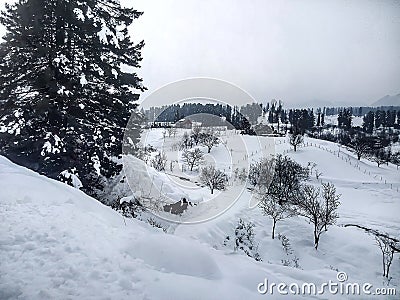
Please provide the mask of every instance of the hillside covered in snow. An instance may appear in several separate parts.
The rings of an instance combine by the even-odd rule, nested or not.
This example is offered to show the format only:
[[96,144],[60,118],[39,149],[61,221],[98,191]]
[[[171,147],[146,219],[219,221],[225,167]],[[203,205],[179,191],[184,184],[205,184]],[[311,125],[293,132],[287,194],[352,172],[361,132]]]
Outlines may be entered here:
[[[318,287],[329,281],[338,282],[337,274],[344,271],[348,277],[346,283],[371,283],[371,294],[378,288],[396,288],[399,284],[400,272],[399,257],[395,256],[391,269],[389,281],[382,277],[382,256],[373,237],[356,228],[342,226],[349,223],[367,226],[395,236],[399,231],[398,212],[400,211],[398,170],[391,165],[378,168],[371,163],[359,161],[344,149],[337,155],[338,147],[332,143],[310,139],[295,153],[290,150],[285,138],[274,138],[277,152],[284,152],[305,166],[309,161],[315,162],[323,180],[333,182],[342,196],[338,223],[323,234],[318,252],[313,247],[311,225],[299,216],[278,222],[276,239],[272,240],[270,235],[271,221],[257,208],[249,209],[248,202],[250,195],[247,189],[231,209],[211,221],[191,225],[170,223],[166,233],[139,220],[124,218],[118,213],[78,190],[35,173],[0,157],[0,289],[0,299],[248,299],[281,298],[276,289],[272,295],[263,295],[258,290],[263,282],[293,284],[313,283]],[[239,218],[253,222],[255,237],[261,261],[257,261],[223,243],[226,237],[234,234]],[[343,295],[334,295],[326,291],[311,296],[322,299],[341,299]],[[200,206],[195,206],[185,213],[196,215],[203,210]],[[210,151],[215,157],[219,157],[222,146]],[[299,293],[295,297],[310,298],[311,294]],[[220,192],[228,198],[233,189]],[[346,295],[345,298],[356,299],[359,295]],[[253,138],[245,135],[244,140]]]

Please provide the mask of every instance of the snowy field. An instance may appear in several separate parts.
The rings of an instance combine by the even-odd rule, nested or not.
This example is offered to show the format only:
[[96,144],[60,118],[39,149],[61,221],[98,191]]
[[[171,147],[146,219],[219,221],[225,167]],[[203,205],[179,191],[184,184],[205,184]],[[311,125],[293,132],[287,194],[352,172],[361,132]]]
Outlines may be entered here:
[[[291,252],[284,252],[280,238],[271,239],[271,220],[256,207],[251,210],[251,193],[242,185],[233,181],[226,191],[217,192],[218,201],[213,200],[208,189],[199,185],[195,172],[182,171],[181,155],[172,149],[182,132],[175,137],[163,137],[162,129],[144,133],[142,142],[164,150],[170,160],[178,160],[173,172],[160,173],[151,168],[151,178],[158,186],[163,182],[172,200],[184,196],[198,203],[183,214],[182,219],[199,220],[226,206],[224,213],[208,221],[197,224],[170,224],[167,233],[134,219],[124,219],[121,215],[75,189],[13,164],[0,156],[0,295],[0,299],[265,299],[283,298],[276,293],[272,295],[260,295],[256,287],[267,278],[269,282],[288,284],[310,282],[318,284],[336,280],[337,272],[345,272],[348,277],[347,282],[370,283],[375,288],[397,288],[397,296],[349,296],[325,294],[311,297],[317,299],[398,299],[400,278],[400,257],[396,253],[390,271],[390,282],[382,277],[382,257],[374,238],[359,229],[341,226],[350,223],[373,228],[399,238],[400,186],[400,172],[392,165],[377,166],[365,160],[359,161],[349,152],[333,143],[308,138],[296,153],[291,150],[285,138],[275,138],[242,136],[230,131],[222,136],[224,143],[212,149],[206,160],[229,173],[236,167],[241,167],[265,154],[262,150],[273,143],[276,153],[284,153],[303,165],[314,162],[323,182],[333,182],[341,196],[338,223],[322,234],[318,252],[313,247],[312,226],[299,216],[278,222],[276,234],[285,235],[290,243]],[[222,244],[227,235],[232,235],[239,218],[253,222],[258,251],[263,261],[259,262]],[[294,298],[310,299],[311,295],[298,295]],[[143,186],[151,183],[139,176]],[[318,185],[318,181],[313,175],[310,182]],[[176,179],[176,174],[191,181]],[[231,206],[232,197],[238,198]],[[142,163],[143,172],[149,172]]]

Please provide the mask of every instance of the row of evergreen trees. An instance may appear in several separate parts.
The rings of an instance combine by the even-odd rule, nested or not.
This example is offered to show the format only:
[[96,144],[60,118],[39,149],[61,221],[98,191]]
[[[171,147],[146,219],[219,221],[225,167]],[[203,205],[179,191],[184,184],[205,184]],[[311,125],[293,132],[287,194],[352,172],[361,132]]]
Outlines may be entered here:
[[261,114],[261,109],[259,105],[254,103],[240,108],[236,107],[236,106],[232,108],[230,105],[193,103],[185,103],[182,105],[176,104],[168,106],[156,107],[152,107],[148,110],[142,111],[148,122],[175,123],[186,117],[191,116],[197,120],[207,119],[206,115],[218,116],[222,118],[221,122],[225,124],[228,123],[238,130],[243,130],[248,131],[252,124],[256,124],[258,118]]
[[264,106],[255,103],[240,107],[232,107],[228,105],[214,104],[188,103],[181,105],[177,104],[169,106],[153,107],[143,112],[148,122],[175,123],[181,119],[190,116],[194,117],[200,114],[208,114],[223,117],[223,120],[233,125],[236,129],[248,131],[251,125],[257,124],[259,117],[263,116],[267,116],[268,122],[272,124],[289,124],[293,127],[297,128],[304,133],[306,130],[310,130],[315,126],[320,126],[324,125],[324,114],[319,112],[316,119],[315,114],[313,109],[296,109],[284,110],[281,103],[274,103],[270,105]]
[[319,108],[318,110],[323,113],[327,116],[336,115],[338,115],[340,111],[346,109],[350,110],[351,114],[355,116],[361,117],[365,115],[370,111],[375,112],[378,110],[384,111],[393,110],[397,110],[398,106],[385,106],[373,107],[369,106],[355,107],[342,107],[338,106],[340,107],[327,107]]
[[[237,129],[243,129],[247,126],[256,124],[261,116],[266,117],[269,123],[278,127],[283,124],[290,124],[290,128],[295,128],[301,133],[312,130],[325,125],[325,113],[320,109],[315,110],[311,109],[284,109],[280,101],[276,101],[266,105],[253,103],[242,107],[232,107],[228,105],[214,104],[186,103],[181,106],[177,104],[170,106],[166,106],[155,108],[153,107],[146,111],[143,111],[148,121],[165,122],[170,122],[174,123],[185,117],[203,113],[222,117]],[[397,111],[392,109],[386,110],[375,110],[371,109],[363,118],[363,130],[368,133],[380,127],[393,127],[400,126],[400,110]],[[353,108],[337,108],[338,115],[337,120],[338,127],[343,129],[348,130],[352,127]]]
[[372,111],[368,112],[363,118],[363,125],[364,131],[371,134],[373,130],[381,127],[386,128],[391,127],[400,126],[400,110],[396,111],[397,110],[390,110],[386,111],[382,110],[378,110],[374,112]]
[[128,28],[142,13],[130,8],[122,8],[118,0],[20,0],[15,4],[7,6],[0,19],[7,31],[0,48],[0,153],[14,161],[53,178],[69,180],[72,174],[81,180],[84,192],[97,196],[110,178],[120,173],[122,167],[118,159],[121,154],[121,145],[125,127],[136,106],[135,102],[139,97],[138,92],[143,91],[142,79],[135,73],[126,72],[121,66],[137,68],[141,60],[141,50],[144,45],[143,41],[136,44],[131,40]]

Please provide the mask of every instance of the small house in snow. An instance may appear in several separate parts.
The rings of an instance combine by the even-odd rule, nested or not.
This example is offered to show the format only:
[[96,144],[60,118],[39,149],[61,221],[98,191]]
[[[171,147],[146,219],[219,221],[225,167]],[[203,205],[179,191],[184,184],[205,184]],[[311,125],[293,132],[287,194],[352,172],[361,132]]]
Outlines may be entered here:
[[191,129],[193,124],[191,120],[187,118],[183,119],[182,119],[177,122],[176,125],[177,128]]

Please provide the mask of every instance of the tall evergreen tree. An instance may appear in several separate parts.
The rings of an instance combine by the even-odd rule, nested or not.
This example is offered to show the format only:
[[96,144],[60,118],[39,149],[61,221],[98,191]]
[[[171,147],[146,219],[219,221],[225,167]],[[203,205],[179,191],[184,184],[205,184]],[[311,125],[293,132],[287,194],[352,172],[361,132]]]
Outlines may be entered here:
[[363,128],[366,133],[372,134],[374,127],[374,121],[375,117],[374,116],[374,112],[370,111],[363,117]]
[[122,8],[118,0],[19,0],[15,5],[6,5],[6,9],[2,14],[0,20],[7,30],[4,42],[0,44],[0,125],[0,153],[21,164],[54,178],[62,178],[66,174],[74,173],[82,182],[84,191],[97,196],[109,178],[119,173],[123,167],[115,159],[121,155],[121,147],[124,129],[132,112],[137,115],[136,122],[131,122],[132,142],[137,142],[139,131],[133,131],[134,127],[139,128],[140,116],[134,110],[139,91],[144,91],[141,78],[129,70],[139,67],[143,42],[136,44],[132,42],[128,33],[128,26],[143,13],[129,8]]

